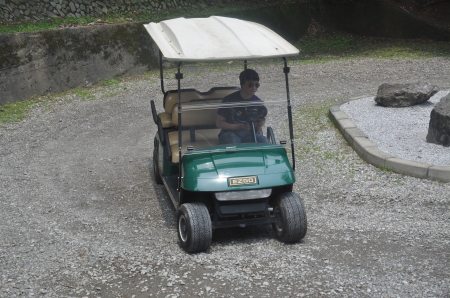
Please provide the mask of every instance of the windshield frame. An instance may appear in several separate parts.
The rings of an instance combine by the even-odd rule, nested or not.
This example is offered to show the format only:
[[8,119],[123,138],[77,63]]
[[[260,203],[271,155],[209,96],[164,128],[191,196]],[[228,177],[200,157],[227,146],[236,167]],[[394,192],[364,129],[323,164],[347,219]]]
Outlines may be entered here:
[[[293,172],[296,168],[295,156],[294,139],[292,113],[289,85],[289,79],[290,67],[288,67],[286,57],[282,57],[282,61],[283,65],[282,70],[285,78],[286,98],[287,113],[288,117],[289,137],[289,141],[291,148],[291,159]],[[178,126],[183,128],[182,117],[183,108],[187,110],[185,111],[194,110],[199,108],[203,105],[194,106],[196,105],[188,105],[184,106],[181,98],[182,82],[183,76],[182,69],[183,61],[179,61],[177,67],[177,71],[175,75],[175,78],[177,82],[178,100]],[[179,160],[180,174],[181,170],[183,151],[182,129],[178,129],[178,138]],[[162,62],[163,58],[161,50],[159,51],[160,59],[160,67],[161,89],[164,95],[164,80]],[[238,104],[234,103],[232,104],[246,106],[251,105],[253,106],[258,105],[262,105],[272,102],[270,101],[265,101],[261,103],[255,102]],[[210,108],[223,107],[229,107],[229,103],[216,104],[210,105]],[[247,69],[248,62],[247,60],[243,60],[244,69]],[[279,100],[274,102],[280,102]]]

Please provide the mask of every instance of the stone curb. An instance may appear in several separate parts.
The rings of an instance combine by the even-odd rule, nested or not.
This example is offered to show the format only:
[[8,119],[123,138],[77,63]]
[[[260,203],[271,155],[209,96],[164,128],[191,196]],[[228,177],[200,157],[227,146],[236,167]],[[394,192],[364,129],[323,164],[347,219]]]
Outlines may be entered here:
[[439,166],[415,162],[398,158],[382,151],[360,130],[356,126],[346,113],[340,110],[340,106],[350,101],[363,98],[368,96],[361,96],[337,103],[331,106],[329,110],[329,116],[331,120],[344,137],[349,144],[362,159],[369,163],[378,167],[390,170],[394,172],[420,178],[433,180],[443,182],[450,182],[450,167],[446,166]]

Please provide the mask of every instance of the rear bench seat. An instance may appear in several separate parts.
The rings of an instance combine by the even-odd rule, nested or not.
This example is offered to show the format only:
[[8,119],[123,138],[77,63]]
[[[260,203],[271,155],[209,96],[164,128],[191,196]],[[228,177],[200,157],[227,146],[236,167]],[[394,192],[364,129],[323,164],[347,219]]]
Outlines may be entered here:
[[[213,146],[219,144],[218,137],[220,130],[216,126],[217,109],[206,109],[201,110],[183,110],[182,115],[182,124],[183,128],[182,135],[182,149],[185,153],[187,146],[192,146],[194,149],[199,148]],[[240,89],[236,87],[225,87],[221,88],[214,88],[207,92],[202,93],[192,89],[181,90],[181,100],[183,106],[210,103],[221,103],[224,96],[226,96]],[[169,91],[166,95],[164,101],[164,112],[157,114],[161,121],[162,126],[166,131],[172,128],[178,129],[178,91]],[[172,162],[176,163],[179,162],[178,130],[167,132],[167,137],[170,147]]]

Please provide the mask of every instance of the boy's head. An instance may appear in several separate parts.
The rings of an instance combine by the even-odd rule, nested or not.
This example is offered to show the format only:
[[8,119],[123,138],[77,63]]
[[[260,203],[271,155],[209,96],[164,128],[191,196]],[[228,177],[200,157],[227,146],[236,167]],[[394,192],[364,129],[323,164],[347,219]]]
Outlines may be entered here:
[[246,81],[259,81],[259,76],[257,72],[255,70],[251,69],[245,69],[245,70],[241,72],[239,76],[240,84],[241,86],[245,84]]

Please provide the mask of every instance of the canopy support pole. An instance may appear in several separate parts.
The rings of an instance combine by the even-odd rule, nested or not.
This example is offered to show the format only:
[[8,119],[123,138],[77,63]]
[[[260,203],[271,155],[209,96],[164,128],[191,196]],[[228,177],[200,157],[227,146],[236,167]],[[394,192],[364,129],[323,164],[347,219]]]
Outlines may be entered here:
[[160,72],[161,90],[164,95],[165,93],[164,87],[163,70],[163,64],[162,53],[159,49],[159,58]]
[[181,79],[183,79],[183,73],[181,73],[181,66],[183,62],[179,62],[178,67],[177,66],[178,71],[175,76],[177,80],[178,98],[178,133],[179,155],[179,165],[178,186],[178,192],[180,195],[181,189],[181,182],[182,176],[181,178],[182,166],[181,168],[182,162],[181,163],[182,157],[182,119],[181,115],[182,111],[181,96]]
[[286,86],[287,100],[287,107],[289,124],[290,142],[291,140],[292,166],[292,167],[295,172],[295,160],[294,141],[293,125],[292,114],[292,109],[290,101],[289,81],[288,76],[289,71],[290,73],[290,69],[287,65],[287,61],[285,57],[283,57],[284,63],[284,67],[283,71],[285,75]]

